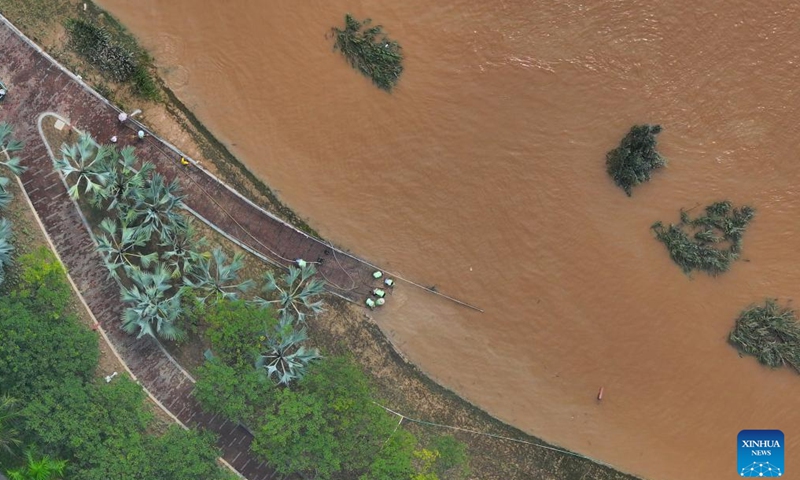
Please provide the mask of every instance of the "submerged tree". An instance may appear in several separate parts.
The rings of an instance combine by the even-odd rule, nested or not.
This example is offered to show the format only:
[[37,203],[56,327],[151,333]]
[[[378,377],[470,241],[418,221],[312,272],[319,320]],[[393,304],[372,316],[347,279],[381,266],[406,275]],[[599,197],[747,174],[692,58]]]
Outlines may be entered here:
[[793,367],[796,371],[800,372],[800,329],[794,311],[779,306],[776,300],[767,299],[764,306],[754,305],[741,312],[729,337],[730,342],[743,352],[755,356],[762,364],[775,368],[786,365]]
[[354,69],[371,78],[374,84],[383,90],[391,91],[398,81],[403,69],[402,62],[403,58],[402,49],[398,43],[387,38],[383,32],[380,25],[370,27],[371,18],[360,22],[347,13],[345,17],[345,29],[334,28],[332,29],[336,39],[334,49],[338,49]]
[[306,264],[302,268],[290,267],[287,273],[280,277],[282,285],[281,286],[271,271],[266,273],[264,291],[277,294],[277,299],[267,300],[257,297],[255,302],[264,306],[276,306],[282,322],[289,323],[294,319],[304,323],[307,316],[323,312],[322,301],[317,298],[324,292],[325,282],[315,276],[316,270],[313,265]]
[[743,233],[755,214],[754,209],[748,206],[734,208],[729,200],[712,204],[706,207],[705,214],[691,219],[687,212],[681,210],[681,223],[665,226],[659,221],[652,225],[656,238],[665,245],[671,257],[687,274],[696,269],[703,271],[715,276],[728,270],[732,262],[739,258]]
[[62,158],[53,160],[54,168],[63,174],[65,179],[69,181],[71,176],[75,175],[74,184],[67,190],[72,199],[77,199],[81,194],[81,185],[84,185],[83,194],[91,194],[90,201],[95,201],[110,180],[110,176],[107,170],[107,163],[114,154],[113,148],[103,145],[99,146],[90,135],[82,134],[77,143],[69,146],[65,144],[61,147]]
[[665,159],[656,151],[657,142],[656,135],[661,132],[661,125],[634,125],[623,139],[618,147],[608,152],[606,156],[607,171],[617,185],[625,191],[627,195],[631,196],[633,187],[650,179],[652,170],[663,167],[666,163]]

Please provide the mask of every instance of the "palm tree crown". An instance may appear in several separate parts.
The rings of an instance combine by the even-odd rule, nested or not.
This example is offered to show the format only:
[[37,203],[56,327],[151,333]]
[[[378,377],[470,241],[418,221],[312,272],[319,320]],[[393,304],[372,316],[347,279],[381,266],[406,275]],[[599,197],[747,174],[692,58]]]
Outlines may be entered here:
[[77,199],[80,195],[81,184],[85,185],[83,194],[99,195],[109,181],[110,177],[106,166],[108,161],[114,154],[114,148],[103,145],[98,146],[91,136],[83,133],[76,144],[68,146],[64,144],[61,148],[62,157],[53,161],[54,168],[62,173],[67,181],[74,175],[74,184],[69,188],[68,192],[73,199]]

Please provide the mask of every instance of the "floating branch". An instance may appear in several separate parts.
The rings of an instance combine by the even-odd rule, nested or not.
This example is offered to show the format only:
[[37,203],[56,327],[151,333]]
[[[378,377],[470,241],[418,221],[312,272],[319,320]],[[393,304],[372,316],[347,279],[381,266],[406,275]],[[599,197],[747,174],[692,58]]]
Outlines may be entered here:
[[370,27],[371,18],[360,22],[347,13],[345,17],[345,26],[343,30],[333,27],[333,32],[336,40],[334,50],[340,50],[352,67],[371,79],[376,86],[390,92],[396,84],[403,70],[402,61],[403,57],[400,45],[386,37],[380,25]]
[[633,125],[618,147],[608,152],[606,156],[607,171],[617,185],[622,188],[629,197],[632,193],[632,187],[650,180],[652,170],[666,166],[666,161],[656,150],[657,144],[656,135],[661,132],[661,125]]
[[733,208],[730,201],[716,202],[706,207],[704,215],[691,219],[686,211],[681,211],[681,223],[665,226],[659,221],[651,226],[657,237],[666,247],[673,261],[679,265],[687,275],[693,270],[700,270],[715,276],[728,270],[732,261],[739,259],[742,237],[747,226],[754,216],[754,209],[748,206]]

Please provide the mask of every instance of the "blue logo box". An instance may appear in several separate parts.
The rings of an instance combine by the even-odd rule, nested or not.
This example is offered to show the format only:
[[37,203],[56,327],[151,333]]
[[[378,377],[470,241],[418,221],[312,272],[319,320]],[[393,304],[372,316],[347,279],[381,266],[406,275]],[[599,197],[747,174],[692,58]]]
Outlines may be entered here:
[[785,456],[784,443],[784,434],[779,430],[742,430],[737,436],[738,452],[738,474],[743,477],[779,477],[784,475],[784,460]]

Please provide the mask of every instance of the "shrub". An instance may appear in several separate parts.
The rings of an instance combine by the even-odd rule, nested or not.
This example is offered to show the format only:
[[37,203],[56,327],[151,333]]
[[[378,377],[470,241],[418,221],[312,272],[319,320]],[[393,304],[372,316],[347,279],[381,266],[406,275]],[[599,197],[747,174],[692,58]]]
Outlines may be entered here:
[[652,170],[663,167],[667,162],[656,150],[657,143],[656,136],[662,130],[660,125],[634,125],[623,139],[618,147],[608,152],[606,156],[607,171],[614,181],[616,185],[622,188],[629,197],[632,193],[632,187],[650,180]]
[[729,336],[729,341],[743,352],[756,357],[760,363],[775,368],[786,365],[790,366],[800,373],[800,326],[794,312],[790,309],[780,307],[776,300],[766,300],[764,306],[753,305],[742,311],[736,320],[735,325]]
[[20,256],[17,260],[18,268],[20,272],[18,284],[12,295],[18,298],[23,299],[37,312],[48,314],[53,318],[57,318],[62,315],[72,295],[72,290],[67,280],[64,268],[51,251],[46,246],[41,246],[30,253]]
[[261,339],[265,337],[265,332],[272,329],[277,324],[272,310],[264,309],[241,300],[233,300],[223,299],[205,309],[205,319],[209,326],[206,332],[206,336],[211,343],[213,353],[225,362],[231,365],[247,364],[252,365],[261,345]]
[[660,221],[652,225],[656,238],[665,245],[671,257],[687,274],[696,269],[715,276],[728,270],[732,262],[740,257],[742,237],[755,212],[753,208],[746,206],[736,209],[728,200],[707,206],[705,215],[691,219],[687,212],[681,211],[681,222],[665,228]]
[[223,363],[218,360],[208,360],[197,371],[197,381],[195,385],[194,394],[205,410],[223,415],[226,419],[251,425],[256,425],[262,412],[273,407],[277,390],[271,382],[264,381],[252,366],[242,366],[238,369]]
[[387,38],[383,32],[381,25],[370,27],[371,19],[360,22],[347,13],[345,17],[345,29],[332,28],[335,38],[334,50],[338,49],[354,69],[371,78],[374,84],[380,88],[390,92],[398,81],[403,69],[402,62],[403,58],[402,49],[398,43]]

